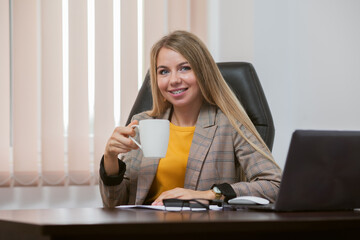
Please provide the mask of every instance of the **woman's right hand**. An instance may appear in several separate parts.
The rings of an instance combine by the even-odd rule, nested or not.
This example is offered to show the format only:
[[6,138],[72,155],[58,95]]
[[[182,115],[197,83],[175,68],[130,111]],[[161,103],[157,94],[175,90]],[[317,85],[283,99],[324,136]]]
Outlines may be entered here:
[[118,173],[119,169],[117,160],[120,153],[126,153],[132,150],[138,149],[138,146],[128,137],[130,136],[134,137],[136,133],[135,132],[134,128],[130,127],[133,125],[137,125],[139,121],[135,120],[125,127],[116,127],[114,131],[108,141],[105,148],[104,159],[104,165],[107,175],[114,175]]

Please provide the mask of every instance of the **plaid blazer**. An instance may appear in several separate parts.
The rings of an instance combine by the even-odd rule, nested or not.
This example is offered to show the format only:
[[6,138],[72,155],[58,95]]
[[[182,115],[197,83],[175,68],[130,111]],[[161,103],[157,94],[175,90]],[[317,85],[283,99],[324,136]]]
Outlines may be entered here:
[[[213,184],[229,183],[234,190],[237,196],[246,195],[258,196],[268,199],[272,202],[276,200],[281,178],[281,170],[276,163],[266,158],[258,152],[243,138],[238,133],[232,126],[227,118],[221,110],[204,102],[199,114],[189,154],[185,177],[184,188],[195,190],[210,190]],[[100,191],[103,201],[105,207],[113,207],[118,205],[131,204],[143,204],[146,198],[155,176],[158,164],[160,159],[152,159],[144,158],[141,150],[133,150],[122,156],[120,159],[126,163],[126,170],[123,181],[119,185],[111,186],[105,186],[100,177]],[[244,133],[246,137],[266,152],[268,152],[260,143],[245,127],[241,126],[241,129]],[[133,120],[139,120],[152,118],[144,112],[134,116]],[[160,117],[164,119],[169,119],[171,109],[169,109]],[[247,179],[242,182],[241,179]]]

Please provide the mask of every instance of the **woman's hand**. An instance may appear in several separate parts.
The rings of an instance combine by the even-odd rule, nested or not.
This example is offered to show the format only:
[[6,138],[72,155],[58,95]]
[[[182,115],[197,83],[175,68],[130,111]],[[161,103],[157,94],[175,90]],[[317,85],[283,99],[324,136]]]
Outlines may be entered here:
[[202,191],[197,191],[188,189],[180,188],[174,188],[174,189],[161,193],[159,197],[151,204],[154,205],[163,205],[163,199],[175,198],[178,199],[215,199],[215,195],[212,190]]
[[134,129],[130,126],[139,124],[138,123],[137,119],[125,127],[116,127],[114,131],[108,141],[105,148],[104,159],[104,165],[107,176],[118,174],[119,168],[117,159],[120,153],[126,153],[134,149],[138,149],[138,146],[128,137],[130,136],[134,137],[136,133]]

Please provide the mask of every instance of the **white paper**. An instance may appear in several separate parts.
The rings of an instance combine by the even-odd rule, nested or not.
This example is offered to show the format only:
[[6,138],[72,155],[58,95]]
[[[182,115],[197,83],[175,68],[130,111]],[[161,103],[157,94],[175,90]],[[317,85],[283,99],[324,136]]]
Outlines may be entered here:
[[[206,211],[206,208],[191,208],[191,209],[188,207],[169,207],[161,206],[143,205],[120,205],[122,206],[118,206],[115,208],[126,209],[148,209],[164,211],[171,211],[175,212],[184,211]],[[215,211],[222,210],[222,207],[221,207],[214,205],[210,205],[209,207],[210,209]]]

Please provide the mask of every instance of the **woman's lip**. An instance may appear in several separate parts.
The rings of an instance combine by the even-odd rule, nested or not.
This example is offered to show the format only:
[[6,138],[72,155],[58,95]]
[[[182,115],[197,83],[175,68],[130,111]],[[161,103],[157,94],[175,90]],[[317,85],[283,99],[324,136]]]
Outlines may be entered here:
[[[180,89],[175,89],[167,91],[172,95],[175,96],[180,96],[185,93],[188,89],[189,88],[178,88]],[[178,91],[179,91],[181,92],[178,93],[174,93]]]

